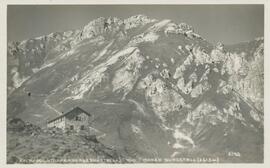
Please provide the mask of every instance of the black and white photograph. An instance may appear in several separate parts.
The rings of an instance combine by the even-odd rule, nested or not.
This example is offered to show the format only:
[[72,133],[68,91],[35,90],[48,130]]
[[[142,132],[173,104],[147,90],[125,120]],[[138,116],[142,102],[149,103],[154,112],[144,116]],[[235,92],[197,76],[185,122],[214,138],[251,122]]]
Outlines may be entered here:
[[7,4],[6,9],[6,54],[0,56],[6,58],[5,72],[6,76],[5,121],[5,148],[6,164],[100,164],[139,164],[143,163],[160,164],[172,164],[239,163],[265,163],[264,117],[264,102],[265,50],[265,4],[261,4]]

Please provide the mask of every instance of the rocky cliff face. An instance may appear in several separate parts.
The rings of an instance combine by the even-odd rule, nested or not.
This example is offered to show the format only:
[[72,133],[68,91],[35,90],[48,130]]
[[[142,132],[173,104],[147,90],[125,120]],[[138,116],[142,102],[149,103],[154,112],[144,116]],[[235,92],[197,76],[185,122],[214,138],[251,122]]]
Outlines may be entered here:
[[[8,49],[8,115],[18,117],[41,125],[61,111],[67,111],[73,106],[80,106],[87,111],[94,114],[95,118],[92,126],[105,134],[103,142],[124,152],[126,156],[133,158],[150,157],[172,158],[184,156],[219,156],[222,162],[261,162],[263,158],[263,53],[264,43],[263,38],[234,45],[227,46],[222,44],[212,45],[194,31],[192,27],[184,23],[177,24],[170,20],[159,21],[142,15],[137,15],[124,20],[116,18],[98,18],[79,30],[56,33],[33,39],[10,43]],[[234,158],[226,154],[231,151],[241,153],[241,157]],[[31,96],[26,95],[31,92]]]

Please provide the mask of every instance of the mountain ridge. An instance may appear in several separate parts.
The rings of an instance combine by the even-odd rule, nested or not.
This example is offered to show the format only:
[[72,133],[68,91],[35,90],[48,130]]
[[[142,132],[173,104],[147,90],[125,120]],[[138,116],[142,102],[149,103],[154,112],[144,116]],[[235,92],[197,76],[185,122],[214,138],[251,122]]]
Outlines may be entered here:
[[[169,20],[155,20],[143,15],[136,15],[122,21],[116,17],[100,18],[90,22],[80,30],[63,33],[54,33],[34,40],[12,45],[8,49],[8,116],[15,116],[36,124],[44,125],[48,119],[58,115],[57,112],[66,111],[74,106],[81,106],[95,116],[94,127],[103,131],[106,135],[102,142],[125,152],[127,156],[134,158],[145,157],[179,157],[185,154],[193,156],[209,155],[221,157],[223,162],[261,162],[263,158],[261,146],[263,146],[263,66],[264,44],[262,38],[250,42],[227,46],[220,43],[213,45],[195,33],[192,27],[183,23],[177,24]],[[226,152],[232,150],[239,150],[243,156],[238,159],[227,157]],[[237,132],[242,132],[243,136],[252,136],[257,137],[243,143]],[[31,92],[31,96],[26,95]]]

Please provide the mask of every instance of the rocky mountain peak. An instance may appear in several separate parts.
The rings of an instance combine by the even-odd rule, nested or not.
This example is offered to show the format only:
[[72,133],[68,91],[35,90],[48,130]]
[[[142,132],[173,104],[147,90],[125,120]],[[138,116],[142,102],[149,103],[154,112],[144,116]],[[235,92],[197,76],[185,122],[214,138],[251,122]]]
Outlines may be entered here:
[[[263,39],[232,45],[224,45],[220,43],[213,45],[196,33],[190,25],[183,23],[178,24],[168,19],[161,20],[151,19],[144,15],[136,15],[123,20],[113,17],[95,19],[79,30],[56,33],[8,45],[8,115],[20,117],[38,124],[44,123],[46,119],[56,116],[59,111],[65,111],[74,106],[81,106],[86,110],[94,113],[95,119],[92,126],[106,133],[104,141],[109,144],[117,147],[129,156],[147,156],[176,157],[182,154],[183,149],[190,151],[197,149],[223,156],[222,151],[237,149],[244,152],[249,148],[256,150],[258,146],[251,144],[251,140],[243,143],[239,137],[238,131],[243,132],[244,136],[261,137],[263,118],[263,56]],[[253,140],[261,144],[261,139],[257,137]],[[212,147],[209,143],[218,144]],[[247,161],[250,156],[244,156]],[[236,146],[229,146],[232,142]],[[156,146],[151,142],[156,141]],[[231,142],[235,137],[236,141]]]

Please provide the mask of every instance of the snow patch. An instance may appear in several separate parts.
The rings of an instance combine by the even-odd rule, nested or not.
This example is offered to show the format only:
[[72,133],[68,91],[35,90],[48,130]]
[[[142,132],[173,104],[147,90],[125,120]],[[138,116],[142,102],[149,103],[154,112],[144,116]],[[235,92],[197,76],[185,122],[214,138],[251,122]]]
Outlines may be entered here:
[[152,32],[149,33],[144,36],[144,41],[149,42],[155,42],[159,37],[156,33]]
[[72,88],[71,92],[73,96],[72,95],[72,99],[82,99],[85,93],[89,91],[93,91],[93,89],[103,81],[107,79],[107,75],[105,72],[107,69],[107,67],[98,67],[98,68],[93,70],[89,72],[87,72],[83,75],[81,76],[84,76],[81,80],[77,81],[74,87],[75,88]]
[[99,59],[105,55],[108,50],[109,47],[113,44],[114,40],[112,41],[106,46],[105,47],[103,50],[101,50],[99,54],[93,61],[94,62],[98,61]]
[[136,45],[140,43],[146,42],[150,42],[154,43],[159,37],[159,35],[157,35],[157,34],[153,32],[148,32],[150,33],[145,33],[147,34],[143,33],[138,35],[134,37],[133,38],[128,44],[128,46],[132,46]]
[[131,124],[132,131],[137,134],[142,134],[142,133],[141,129],[137,126],[133,124]]
[[255,112],[252,110],[250,110],[250,114],[253,119],[258,122],[261,122],[260,116]]
[[11,71],[12,78],[13,84],[13,85],[15,88],[19,88],[24,82],[30,78],[31,77],[21,77],[21,76],[18,71],[18,68],[14,67]]
[[149,28],[148,29],[147,31],[151,31],[156,32],[160,30],[160,29],[164,27],[169,23],[172,21],[170,20],[167,19],[163,20],[155,24]]
[[177,129],[175,129],[174,132],[173,137],[175,138],[176,142],[173,146],[173,148],[177,149],[182,148],[187,148],[181,144],[181,142],[182,140],[186,142],[187,142],[193,146],[191,147],[195,147],[195,144],[193,140],[188,136],[181,132]]
[[137,126],[133,124],[131,124],[131,128],[134,133],[138,135],[140,139],[144,139],[144,136],[142,130]]
[[108,62],[107,60],[105,64],[108,66],[109,65],[111,65],[117,62],[120,58],[120,57],[130,54],[136,50],[137,50],[137,52],[139,51],[137,47],[131,47],[127,48],[116,53],[115,55],[111,56],[111,58],[109,58]]
[[175,60],[176,59],[172,58],[170,60],[172,64],[175,64]]
[[113,91],[120,91],[120,90],[124,92],[124,96],[123,99],[132,89],[140,75],[139,71],[142,67],[142,64],[144,61],[145,60],[143,56],[141,56],[139,50],[137,49],[138,50],[134,52],[128,57],[127,57],[125,61],[126,65],[122,68],[117,71],[116,72],[112,82],[113,87]]

